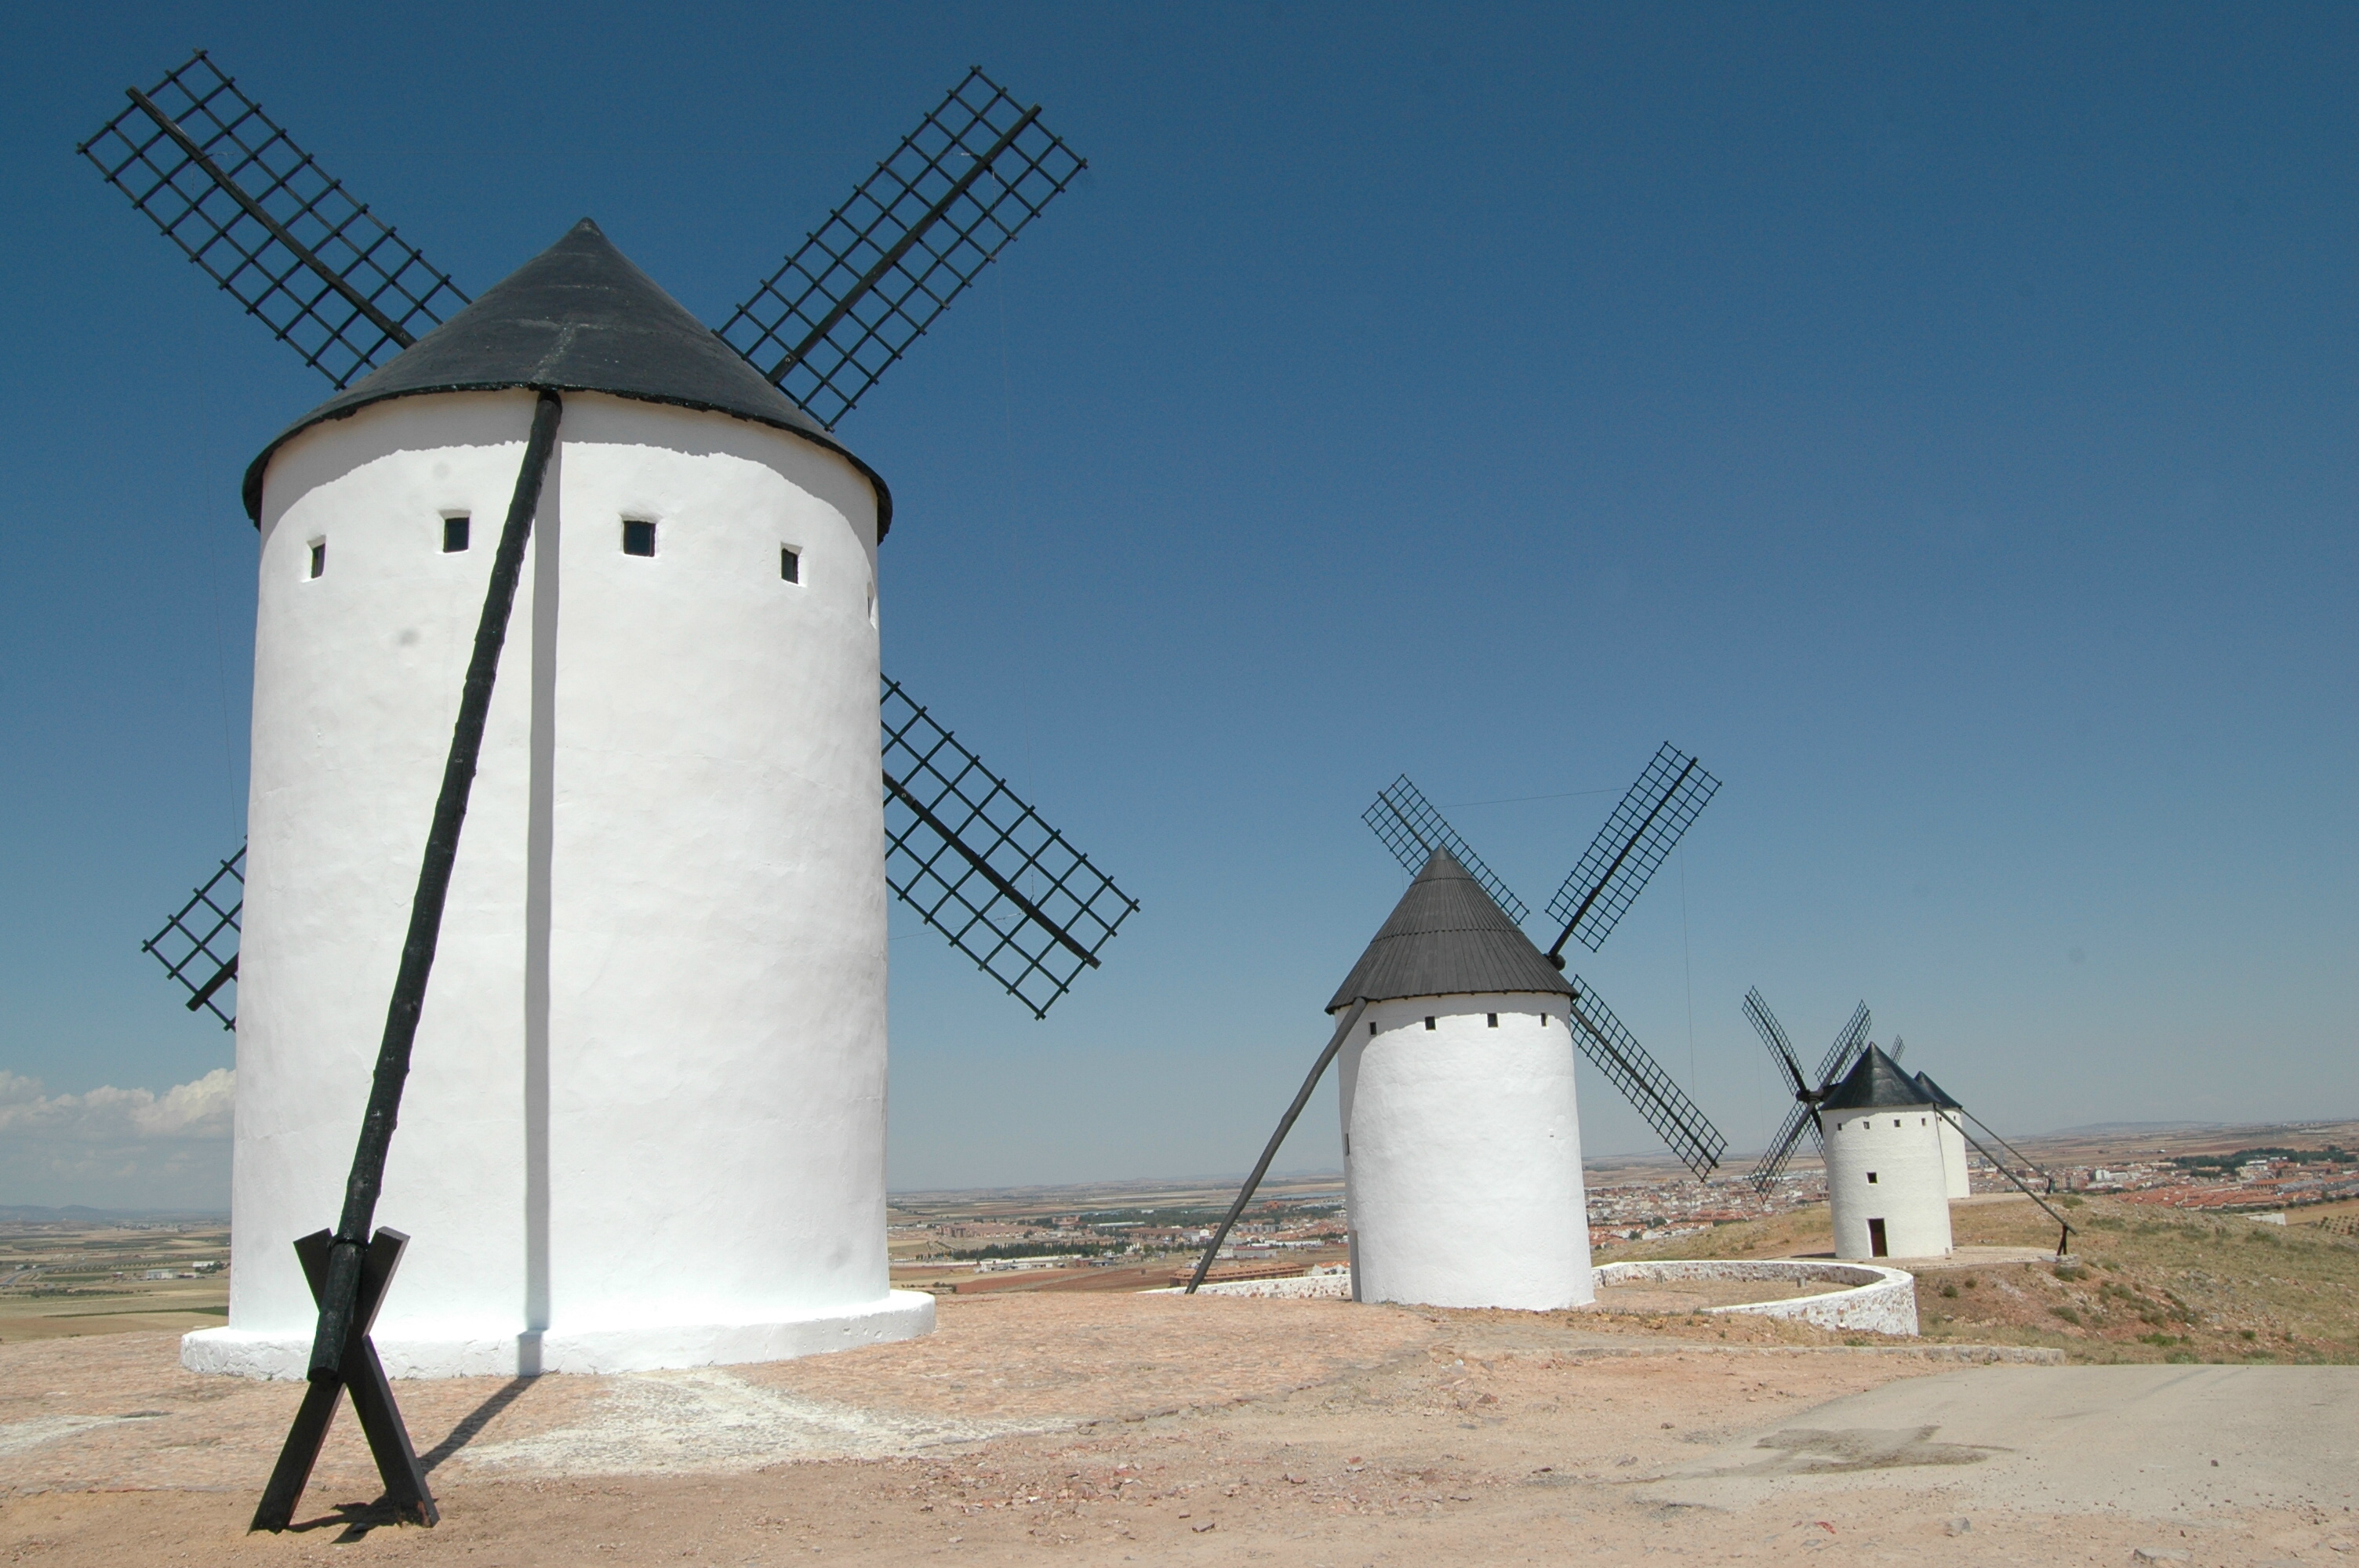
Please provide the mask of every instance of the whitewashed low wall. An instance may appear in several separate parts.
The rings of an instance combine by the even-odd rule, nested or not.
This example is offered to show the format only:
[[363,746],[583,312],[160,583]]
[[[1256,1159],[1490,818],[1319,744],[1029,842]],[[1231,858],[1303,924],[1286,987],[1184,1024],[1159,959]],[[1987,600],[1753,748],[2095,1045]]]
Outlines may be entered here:
[[[1197,1294],[1257,1298],[1320,1299],[1352,1300],[1353,1276],[1347,1268],[1332,1271],[1274,1279],[1209,1282],[1200,1287]],[[1142,1293],[1184,1293],[1184,1287],[1169,1287]]]
[[[1801,1260],[1676,1260],[1619,1262],[1593,1270],[1596,1288],[1618,1284],[1764,1281],[1823,1282],[1832,1288],[1821,1293],[1701,1309],[1706,1313],[1751,1314],[1802,1321],[1822,1328],[1914,1337],[1919,1334],[1914,1277],[1906,1271],[1875,1265]],[[1206,1283],[1197,1293],[1236,1297],[1353,1300],[1351,1271],[1338,1270],[1307,1276]],[[1182,1293],[1180,1286],[1147,1293]]]
[[1822,1328],[1863,1331],[1911,1337],[1919,1334],[1914,1277],[1904,1271],[1869,1264],[1800,1260],[1712,1260],[1618,1261],[1595,1270],[1598,1288],[1618,1284],[1764,1281],[1823,1282],[1834,1288],[1822,1293],[1701,1309],[1706,1313],[1758,1315],[1803,1321]]

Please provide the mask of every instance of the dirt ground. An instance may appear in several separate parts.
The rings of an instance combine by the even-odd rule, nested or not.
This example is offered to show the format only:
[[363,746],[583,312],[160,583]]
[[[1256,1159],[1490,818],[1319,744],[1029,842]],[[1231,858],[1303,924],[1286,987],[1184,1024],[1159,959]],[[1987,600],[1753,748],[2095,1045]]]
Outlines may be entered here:
[[[1893,1260],[1918,1275],[1920,1323],[1930,1340],[2049,1346],[2082,1363],[2349,1364],[2359,1362],[2359,1241],[2308,1227],[2271,1225],[2241,1216],[2181,1215],[2105,1197],[2057,1199],[2075,1227],[2071,1262],[2060,1267],[2052,1258],[2058,1234],[2047,1217],[2019,1195],[1992,1195],[1951,1204],[1957,1257],[1946,1260]],[[1743,1222],[1681,1238],[1600,1250],[1598,1261],[1689,1257],[1764,1258],[1828,1253],[1832,1244],[1827,1209],[1821,1205],[1768,1220]]]
[[[1972,1347],[1846,1343],[1792,1325],[1680,1318],[1424,1311],[1325,1302],[1081,1294],[945,1300],[930,1338],[786,1363],[676,1373],[405,1383],[398,1393],[444,1509],[439,1529],[394,1526],[370,1509],[375,1481],[348,1415],[341,1418],[295,1531],[249,1538],[243,1528],[299,1390],[184,1374],[169,1335],[0,1345],[0,1562],[46,1564],[343,1563],[525,1564],[907,1561],[1379,1563],[1455,1556],[1472,1563],[1557,1562],[1575,1552],[1618,1563],[1650,1555],[1960,1563],[2126,1562],[2138,1548],[2201,1563],[2353,1562],[2350,1498],[2245,1487],[2239,1470],[2221,1502],[2161,1509],[2095,1505],[2038,1489],[1960,1491],[1962,1444],[1820,1432],[1811,1411],[1961,1379],[2040,1379],[2056,1352],[2009,1350],[2017,1364],[1978,1368]],[[1806,1457],[1803,1471],[1724,1506],[1680,1501],[1677,1477],[1757,1447]],[[2342,1369],[2269,1369],[2277,1377],[2342,1376]],[[1809,1458],[1830,1441],[1852,1457]]]

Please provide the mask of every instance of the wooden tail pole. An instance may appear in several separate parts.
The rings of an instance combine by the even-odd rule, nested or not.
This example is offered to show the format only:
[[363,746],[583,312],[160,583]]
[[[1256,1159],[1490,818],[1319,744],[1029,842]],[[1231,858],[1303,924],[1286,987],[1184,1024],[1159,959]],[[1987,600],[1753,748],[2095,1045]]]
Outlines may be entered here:
[[2069,1243],[2074,1229],[2066,1219],[2011,1171],[1984,1146],[1960,1127],[1961,1134],[1974,1150],[1982,1154],[2003,1175],[2060,1226],[2060,1239],[2056,1256],[2060,1260],[2069,1256]]
[[[280,1530],[289,1521],[350,1368],[376,1361],[361,1309],[369,1255],[389,1232],[370,1233],[439,936],[440,927],[526,549],[562,411],[558,393],[543,388],[538,395],[529,438],[494,563],[413,902],[413,906],[340,1220],[315,1273],[305,1257],[321,1312],[307,1374],[311,1384],[253,1528]],[[386,1450],[377,1449],[389,1496],[397,1502],[412,1478],[386,1469]],[[429,1498],[418,1517],[432,1524],[434,1510]],[[392,1411],[388,1388],[384,1410]]]
[[1321,1076],[1363,1014],[1367,1004],[1364,999],[1353,1002],[1323,1051],[1319,1056],[1227,1214],[1206,1248],[1184,1292],[1192,1294],[1202,1284],[1211,1265],[1233,1227],[1249,1203],[1286,1137],[1308,1102]]

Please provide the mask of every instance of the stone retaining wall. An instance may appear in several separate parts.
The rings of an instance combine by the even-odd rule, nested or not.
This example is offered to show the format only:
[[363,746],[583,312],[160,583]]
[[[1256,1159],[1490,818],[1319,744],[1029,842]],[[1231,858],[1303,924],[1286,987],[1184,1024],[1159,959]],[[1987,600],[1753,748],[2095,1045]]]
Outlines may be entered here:
[[1822,1282],[1835,1288],[1822,1293],[1701,1309],[1707,1313],[1752,1314],[1804,1321],[1822,1328],[1857,1330],[1911,1337],[1919,1334],[1914,1277],[1904,1271],[1866,1264],[1793,1260],[1666,1260],[1611,1263],[1595,1270],[1597,1285],[1647,1282],[1775,1281]]
[[[1867,1264],[1803,1260],[1670,1260],[1610,1263],[1593,1270],[1596,1286],[1646,1282],[1766,1281],[1823,1282],[1832,1289],[1810,1295],[1701,1309],[1706,1313],[1742,1314],[1799,1320],[1822,1328],[1914,1336],[1919,1333],[1913,1276],[1903,1271]],[[1352,1278],[1348,1269],[1283,1279],[1206,1283],[1198,1293],[1263,1298],[1352,1299]]]

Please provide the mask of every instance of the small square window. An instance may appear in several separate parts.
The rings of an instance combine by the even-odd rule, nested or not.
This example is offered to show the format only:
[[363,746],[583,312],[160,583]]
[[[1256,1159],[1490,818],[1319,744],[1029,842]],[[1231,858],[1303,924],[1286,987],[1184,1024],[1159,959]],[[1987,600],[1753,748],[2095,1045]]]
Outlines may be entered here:
[[465,552],[469,547],[471,518],[467,515],[462,514],[444,517],[443,522],[442,552],[447,553]]
[[1437,1027],[1436,1019],[1432,1016],[1429,1016],[1424,1019],[1424,1027],[1428,1032],[1435,1031]]
[[322,539],[310,541],[309,551],[309,564],[308,576],[311,579],[319,579],[324,575],[325,555],[325,543]]
[[1875,1172],[1866,1173],[1866,1181],[1871,1184],[1878,1184],[1878,1173]]
[[652,557],[656,553],[656,524],[653,521],[625,519],[622,524],[622,552],[628,556]]
[[1499,1016],[1496,1012],[1487,1014],[1487,1026],[1491,1028],[1496,1028],[1500,1025],[1498,1022]]
[[782,546],[780,554],[781,579],[790,583],[799,583],[799,551],[792,546]]

